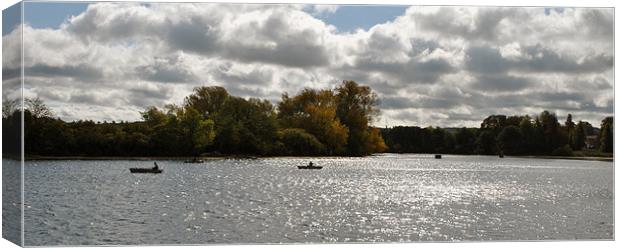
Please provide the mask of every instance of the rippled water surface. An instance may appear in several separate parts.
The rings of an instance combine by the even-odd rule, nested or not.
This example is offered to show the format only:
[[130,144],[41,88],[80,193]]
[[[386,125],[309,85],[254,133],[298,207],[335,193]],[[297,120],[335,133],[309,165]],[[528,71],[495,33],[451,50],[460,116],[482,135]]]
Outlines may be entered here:
[[[152,166],[150,161],[29,161],[25,168],[25,245],[72,245],[250,243],[442,241],[613,239],[613,164],[608,162],[506,158],[475,156],[445,156],[439,161],[428,155],[399,155],[387,154],[363,158],[283,158],[210,160],[203,164],[187,164],[177,161],[160,161],[164,174],[130,174],[128,168]],[[295,166],[307,164],[310,160],[325,167],[321,170],[298,170]]]

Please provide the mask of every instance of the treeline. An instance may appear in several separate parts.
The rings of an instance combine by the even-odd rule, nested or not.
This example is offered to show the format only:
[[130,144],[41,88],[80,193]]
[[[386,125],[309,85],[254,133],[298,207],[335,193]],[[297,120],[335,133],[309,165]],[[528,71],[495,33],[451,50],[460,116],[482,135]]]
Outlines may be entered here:
[[[163,108],[151,107],[140,113],[143,120],[135,122],[96,122],[89,120],[66,122],[53,116],[52,112],[39,98],[27,100],[24,113],[25,137],[25,155],[54,156],[196,156],[205,154],[214,155],[256,155],[260,156],[275,155],[335,155],[362,156],[387,150],[379,130],[369,125],[379,111],[377,95],[368,87],[359,85],[352,81],[345,81],[334,89],[305,89],[295,96],[283,95],[281,101],[275,106],[268,101],[255,98],[246,99],[230,95],[224,88],[217,86],[195,88],[192,94],[186,97],[182,105],[168,105]],[[20,111],[16,110],[14,102],[3,102],[3,129],[4,153],[19,154],[18,146],[5,144],[19,144]]]
[[[586,121],[573,122],[571,113],[563,124],[560,124],[556,116],[547,111],[543,111],[540,115],[534,117],[526,116],[518,116],[492,115],[483,120],[479,128],[444,129],[437,127],[422,128],[413,126],[401,126],[382,129],[381,131],[390,152],[401,153],[438,153],[495,155],[499,154],[514,155],[543,155],[572,156],[575,151],[589,150],[591,154],[593,149],[605,153],[613,153],[613,117],[607,117],[603,119],[599,131]],[[590,147],[587,147],[586,141],[588,137],[593,138],[588,141]]]

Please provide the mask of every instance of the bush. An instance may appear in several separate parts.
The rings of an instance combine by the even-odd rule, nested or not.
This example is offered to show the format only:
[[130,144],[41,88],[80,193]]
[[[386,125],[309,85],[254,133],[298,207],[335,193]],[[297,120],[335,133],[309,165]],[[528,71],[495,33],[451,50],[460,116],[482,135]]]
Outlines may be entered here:
[[553,156],[572,156],[573,154],[573,152],[569,145],[564,145],[566,146],[559,147],[555,149],[552,153]]
[[324,145],[318,141],[314,135],[308,133],[302,129],[291,128],[289,129],[285,129],[279,132],[279,136],[280,140],[285,148],[284,152],[288,155],[316,155],[323,154],[325,149]]

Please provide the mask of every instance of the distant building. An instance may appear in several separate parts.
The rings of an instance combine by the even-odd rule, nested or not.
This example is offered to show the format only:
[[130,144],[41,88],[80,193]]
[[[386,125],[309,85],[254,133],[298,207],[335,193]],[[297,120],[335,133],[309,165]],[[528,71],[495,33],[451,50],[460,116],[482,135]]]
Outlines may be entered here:
[[588,149],[595,149],[599,147],[599,144],[598,135],[590,135],[586,136],[586,140],[585,141],[587,150]]

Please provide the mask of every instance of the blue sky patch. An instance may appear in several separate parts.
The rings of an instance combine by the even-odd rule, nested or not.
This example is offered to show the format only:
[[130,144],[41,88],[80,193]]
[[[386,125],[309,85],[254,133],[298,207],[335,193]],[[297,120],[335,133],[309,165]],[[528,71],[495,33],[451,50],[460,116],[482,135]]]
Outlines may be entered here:
[[354,32],[358,29],[362,29],[367,30],[376,25],[390,21],[392,21],[397,17],[403,15],[409,6],[395,5],[340,5],[338,9],[333,13],[313,14],[316,18],[321,20],[336,27],[339,32]]
[[30,25],[31,27],[40,29],[43,28],[50,28],[57,29],[66,20],[72,16],[76,16],[85,11],[88,6],[88,3],[70,3],[66,2],[62,3],[54,2],[25,2],[24,13],[24,22]]

